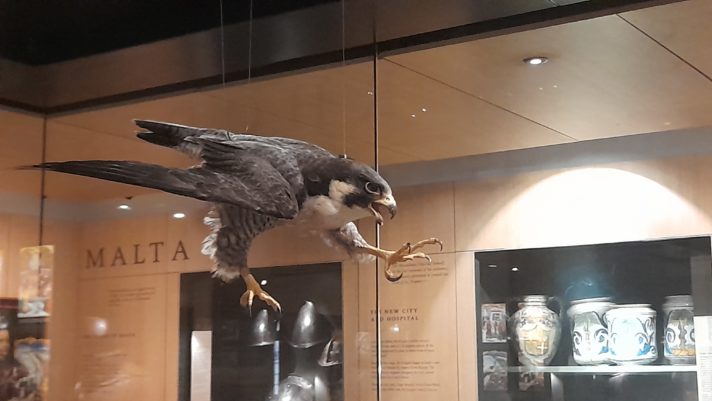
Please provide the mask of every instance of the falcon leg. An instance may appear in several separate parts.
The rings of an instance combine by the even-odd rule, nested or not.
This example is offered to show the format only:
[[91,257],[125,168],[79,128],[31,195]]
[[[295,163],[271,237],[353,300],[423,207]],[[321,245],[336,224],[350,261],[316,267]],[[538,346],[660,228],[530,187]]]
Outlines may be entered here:
[[276,311],[281,312],[281,305],[273,297],[263,290],[252,274],[249,272],[249,268],[241,268],[240,273],[246,285],[246,290],[240,298],[240,304],[248,309],[251,314],[251,309],[254,297],[256,297],[264,302]]
[[442,251],[442,242],[435,238],[425,239],[414,244],[406,243],[402,247],[395,251],[384,250],[370,245],[366,243],[356,248],[361,251],[383,259],[387,262],[384,272],[387,280],[394,282],[398,281],[402,277],[403,273],[397,274],[391,271],[391,267],[395,264],[400,262],[411,261],[415,259],[424,259],[431,263],[431,257],[422,252],[412,252],[427,245],[438,244]]
[[402,274],[396,274],[391,271],[391,266],[397,263],[417,259],[424,259],[431,261],[430,257],[426,254],[422,252],[413,252],[427,245],[439,245],[442,252],[443,246],[442,242],[436,238],[431,238],[420,241],[413,244],[409,243],[404,244],[401,248],[395,251],[384,250],[373,246],[367,243],[365,239],[361,236],[355,224],[351,222],[345,225],[338,230],[334,230],[329,233],[332,240],[341,245],[351,254],[356,253],[363,253],[384,259],[386,262],[386,267],[384,271],[386,278],[392,282],[398,281],[402,276]]

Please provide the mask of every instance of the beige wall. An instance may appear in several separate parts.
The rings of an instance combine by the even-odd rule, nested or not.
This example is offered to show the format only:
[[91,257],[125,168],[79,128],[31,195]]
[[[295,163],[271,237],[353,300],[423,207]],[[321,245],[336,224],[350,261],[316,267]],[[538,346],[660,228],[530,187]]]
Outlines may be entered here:
[[[712,232],[712,193],[708,184],[712,179],[712,156],[693,157],[621,163],[528,173],[489,180],[440,184],[395,189],[400,208],[398,217],[382,229],[382,246],[393,249],[405,242],[436,236],[445,242],[444,251],[433,260],[448,267],[448,278],[438,282],[425,296],[423,292],[414,293],[381,280],[380,305],[407,298],[440,309],[429,312],[441,320],[423,323],[426,330],[446,332],[441,340],[453,345],[441,351],[448,355],[442,369],[457,373],[447,387],[463,400],[476,398],[474,295],[474,250],[567,245],[707,234]],[[198,214],[177,222],[168,215],[149,218],[118,220],[82,224],[56,223],[46,225],[46,242],[57,246],[53,317],[49,325],[52,343],[51,400],[76,400],[75,384],[84,376],[77,348],[86,332],[88,318],[104,315],[118,323],[124,322],[147,339],[145,344],[161,362],[150,362],[138,354],[129,357],[131,369],[149,373],[137,382],[145,400],[175,400],[177,396],[177,367],[179,272],[208,270],[210,262],[199,253],[199,244],[206,231]],[[347,263],[344,268],[345,329],[347,352],[345,367],[348,400],[372,398],[370,365],[374,327],[368,316],[375,306],[374,267]],[[257,240],[249,259],[252,266],[285,265],[340,260],[345,256],[324,246],[319,239],[288,229],[279,229]],[[3,290],[7,295],[13,286],[13,259],[19,247],[36,244],[36,218],[4,215],[0,217],[0,249],[4,253]],[[155,288],[154,303],[144,304],[143,314],[132,313],[131,305],[108,312],[100,300],[106,290],[150,283]],[[104,247],[108,264],[117,245],[123,247],[127,266],[86,269],[86,250]],[[165,241],[159,263],[132,264],[134,244],[142,244],[142,258],[149,259],[153,256],[145,245],[153,241]],[[171,261],[175,244],[182,240],[190,259]]]

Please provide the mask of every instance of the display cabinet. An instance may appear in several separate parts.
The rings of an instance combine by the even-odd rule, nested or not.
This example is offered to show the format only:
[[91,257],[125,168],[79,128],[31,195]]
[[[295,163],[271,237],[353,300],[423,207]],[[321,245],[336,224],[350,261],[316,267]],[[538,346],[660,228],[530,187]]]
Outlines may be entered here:
[[183,274],[181,281],[180,362],[181,389],[178,400],[190,401],[203,400],[243,400],[248,401],[287,400],[334,401],[343,400],[343,335],[341,263],[331,263],[254,269],[256,279],[284,302],[281,313],[275,312],[260,301],[255,302],[250,313],[239,304],[243,289],[238,283],[224,283],[214,279],[209,272]]
[[475,253],[475,275],[479,400],[564,400],[571,401],[594,400],[698,400],[698,367],[700,362],[696,356],[696,343],[709,341],[695,336],[695,322],[702,323],[711,315],[712,271],[709,237],[688,238],[547,248],[486,251]]

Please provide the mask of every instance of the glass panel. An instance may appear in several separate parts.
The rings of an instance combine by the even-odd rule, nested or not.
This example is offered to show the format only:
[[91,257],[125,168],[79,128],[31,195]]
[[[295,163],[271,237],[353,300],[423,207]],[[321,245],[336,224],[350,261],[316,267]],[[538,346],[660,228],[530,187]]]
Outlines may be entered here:
[[[585,306],[570,306],[573,299],[608,296],[617,304],[652,304],[636,312],[657,316],[657,331],[647,346],[663,352],[664,310],[685,310],[688,298],[664,298],[676,295],[692,295],[698,320],[709,319],[707,295],[712,284],[709,257],[709,194],[698,185],[706,180],[712,147],[709,137],[709,113],[697,113],[710,102],[709,65],[696,45],[709,31],[697,15],[710,9],[699,1],[682,2],[512,33],[460,39],[452,42],[383,52],[378,55],[377,80],[378,161],[398,203],[399,215],[381,228],[379,247],[390,250],[431,237],[443,242],[404,252],[426,252],[433,261],[416,257],[392,265],[400,280],[389,282],[380,270],[378,351],[381,370],[381,398],[390,400],[485,399],[500,400],[701,399],[704,375],[693,365],[663,363],[631,364],[625,359],[580,365],[574,359],[567,313]],[[511,325],[517,297],[524,295],[558,296],[563,333],[555,356],[533,368],[520,362]],[[574,296],[572,285],[585,286],[587,278],[616,285],[604,293]],[[553,344],[528,339],[529,352],[545,355]],[[673,337],[692,330],[687,319]],[[486,270],[489,264],[508,268]],[[670,238],[693,238],[684,240],[656,241]]]
[[[133,168],[129,161],[185,169],[196,163],[187,154],[137,138],[136,132],[142,130],[132,119],[147,119],[201,127],[224,127],[226,119],[224,102],[197,89],[188,93],[99,106],[47,117],[46,160],[50,162],[119,161],[112,167],[102,164],[93,170],[101,179],[52,171],[46,171],[44,230],[47,244],[53,244],[55,252],[54,300],[49,330],[51,346],[49,399],[121,400],[132,399],[161,400],[179,398],[179,378],[180,276],[182,272],[208,271],[213,263],[201,253],[201,242],[208,232],[201,219],[208,208],[204,203],[189,197],[173,195],[150,187],[170,185],[169,175],[152,175],[144,168]],[[101,63],[82,64],[87,75],[107,77],[88,86],[80,79],[65,96],[101,97],[104,91],[113,92],[123,85],[158,85],[182,71],[190,75],[203,73],[199,66],[220,63],[218,42],[207,41],[203,62],[191,65],[182,55],[191,54],[192,48],[183,53],[159,52],[138,56],[145,48],[133,46],[116,52],[128,52],[135,57],[120,56],[114,52],[90,57],[120,57],[108,63],[117,71],[123,63],[144,64],[146,68],[138,75],[132,74],[133,66],[127,66],[122,79],[113,80]],[[219,1],[202,4],[213,19],[206,28],[220,27]],[[83,174],[93,168],[91,164],[66,164],[47,168]],[[159,70],[168,63],[174,66],[163,76]],[[166,10],[167,21],[172,19],[179,10]],[[62,83],[72,75],[61,71]],[[81,35],[79,47],[91,38]],[[118,165],[125,170],[115,174]],[[205,35],[201,32],[187,34]]]
[[[130,2],[100,8],[88,3],[60,9],[48,6],[49,19],[12,5],[19,22],[1,23],[0,54],[0,71],[0,103],[46,112],[48,116],[0,109],[0,357],[0,400],[6,393],[25,399],[269,400],[634,399],[705,399],[704,358],[688,364],[692,329],[697,332],[695,353],[711,346],[703,328],[712,312],[709,238],[712,202],[707,189],[711,164],[709,69],[705,49],[709,10],[706,2],[687,1],[509,34],[512,25],[598,10],[599,4],[543,0],[531,2],[377,2],[316,0],[291,4],[276,2],[215,2],[168,7]],[[615,332],[616,314],[656,315],[654,342],[659,355],[654,363],[579,364],[574,356],[575,330],[563,316],[557,354],[541,367],[522,364],[504,320],[521,295],[558,296],[564,314],[592,307],[578,297],[611,296],[618,304],[651,303],[649,307],[613,309],[604,329]],[[305,190],[293,192],[300,214],[289,224],[292,211],[281,197],[302,181]],[[529,352],[544,354],[553,344],[529,339]],[[586,293],[596,280],[611,285],[606,293]],[[17,171],[15,167],[50,162],[44,171]],[[294,149],[316,145],[307,156]],[[695,325],[685,320],[692,303]],[[373,222],[386,218],[380,231]]]
[[[48,350],[46,318],[54,311],[52,277],[55,272],[57,258],[63,258],[64,254],[55,254],[51,234],[40,226],[42,211],[41,201],[42,177],[36,173],[18,170],[22,166],[29,166],[41,163],[43,151],[43,117],[14,110],[0,110],[0,141],[13,146],[2,146],[0,150],[0,378],[0,392],[14,396],[21,395],[26,388],[30,388],[43,396],[47,396],[47,383],[49,378],[46,374]],[[1,79],[13,79],[12,74]]]
[[[261,47],[271,40],[263,27],[267,18],[281,18],[254,8],[255,20],[235,16],[250,11],[225,4],[224,19],[237,18],[218,31],[222,53],[214,61],[224,66],[217,85],[196,88],[190,92],[127,102],[51,116],[47,121],[47,161],[71,164],[49,164],[46,185],[47,210],[44,227],[58,227],[49,238],[57,251],[73,256],[57,263],[54,321],[64,326],[52,332],[52,364],[72,367],[57,372],[51,391],[83,399],[265,400],[286,398],[324,400],[369,397],[374,378],[361,376],[361,353],[366,353],[366,367],[371,370],[368,335],[376,332],[368,312],[375,299],[369,264],[361,269],[337,240],[327,238],[350,218],[328,198],[332,171],[314,171],[327,179],[325,187],[309,188],[310,201],[298,190],[293,197],[322,214],[312,202],[327,202],[326,220],[337,214],[335,222],[311,219],[308,213],[290,225],[287,202],[277,199],[283,192],[278,174],[290,180],[303,174],[290,174],[290,168],[307,168],[313,156],[298,154],[294,167],[286,163],[291,153],[301,151],[295,139],[319,146],[334,156],[344,155],[372,166],[374,162],[373,119],[373,68],[368,59],[352,59],[342,50],[337,65],[317,70],[297,70],[281,76],[257,79],[258,68],[250,62],[265,54]],[[184,169],[197,165],[190,148],[202,146],[205,173],[186,174]],[[151,120],[194,127],[230,130],[234,135],[158,125],[132,120]],[[374,224],[370,220],[361,227],[362,234],[372,241]],[[341,36],[345,8],[331,24]],[[204,137],[184,140],[184,132]]]
[[[369,333],[375,333],[367,313],[375,298],[368,266],[351,259],[332,231],[344,223],[330,220],[342,213],[338,204],[333,205],[328,191],[336,185],[332,179],[346,180],[341,175],[319,164],[307,173],[310,164],[330,157],[343,155],[369,165],[374,163],[373,118],[373,66],[367,59],[352,60],[345,50],[334,54],[334,64],[325,68],[300,70],[296,50],[317,53],[341,47],[352,32],[345,22],[350,18],[346,4],[333,2],[299,12],[314,14],[314,19],[287,22],[279,25],[290,30],[268,29],[270,22],[267,18],[255,18],[252,25],[227,27],[226,31],[242,29],[252,39],[249,46],[229,40],[225,43],[228,65],[243,64],[238,73],[245,79],[235,84],[228,83],[212,90],[209,94],[226,102],[226,127],[234,132],[304,141],[307,145],[294,143],[288,153],[297,155],[309,190],[296,223],[274,228],[253,242],[248,263],[258,283],[280,303],[281,314],[275,314],[262,301],[256,300],[251,316],[240,312],[239,299],[244,287],[241,282],[227,286],[214,285],[209,324],[187,324],[186,331],[212,330],[212,399],[279,400],[288,399],[323,400],[366,399],[373,397],[372,378],[363,374],[364,367],[370,370]],[[260,78],[265,63],[280,61],[289,72],[277,77]],[[308,48],[308,38],[314,36],[315,21],[321,21],[319,29],[325,36],[318,49]],[[366,238],[373,238],[373,222],[359,222],[359,229]],[[318,149],[308,150],[311,154],[302,153],[312,144],[322,148],[333,156],[322,155]],[[323,220],[312,220],[309,213],[326,213]],[[282,51],[274,53],[267,51],[279,40]],[[320,211],[321,206],[332,211]]]

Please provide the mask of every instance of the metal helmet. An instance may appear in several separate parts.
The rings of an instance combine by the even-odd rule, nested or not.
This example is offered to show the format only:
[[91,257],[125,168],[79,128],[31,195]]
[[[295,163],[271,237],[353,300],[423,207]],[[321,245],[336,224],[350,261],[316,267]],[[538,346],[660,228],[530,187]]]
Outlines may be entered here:
[[341,331],[337,330],[329,341],[324,348],[318,363],[321,366],[327,367],[330,366],[339,365],[343,363],[343,336]]
[[246,334],[245,343],[249,346],[261,346],[274,344],[278,336],[277,320],[272,317],[267,309],[262,309],[251,322],[249,330]]
[[296,348],[308,348],[320,343],[325,342],[331,337],[332,329],[331,325],[325,317],[316,311],[314,304],[310,301],[306,301],[299,311],[293,328],[289,344]]

